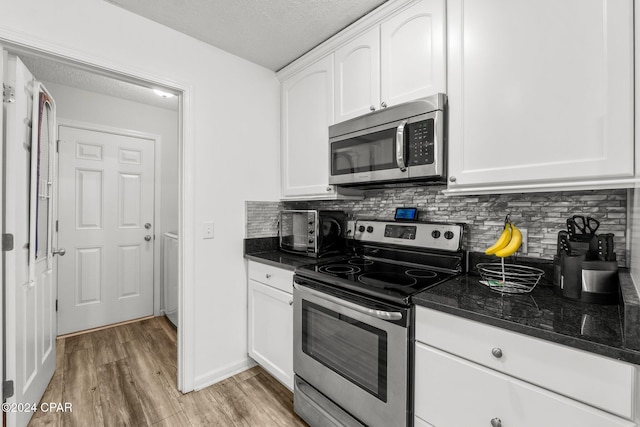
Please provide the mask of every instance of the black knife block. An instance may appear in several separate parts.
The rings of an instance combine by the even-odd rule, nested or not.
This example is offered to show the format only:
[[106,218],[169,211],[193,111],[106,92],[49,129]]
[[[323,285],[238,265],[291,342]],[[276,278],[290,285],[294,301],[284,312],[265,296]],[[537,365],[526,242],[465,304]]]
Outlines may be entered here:
[[554,292],[566,298],[586,303],[601,304],[617,304],[619,300],[619,289],[618,266],[616,261],[587,260],[587,253],[571,255],[563,253],[559,256],[554,257]]

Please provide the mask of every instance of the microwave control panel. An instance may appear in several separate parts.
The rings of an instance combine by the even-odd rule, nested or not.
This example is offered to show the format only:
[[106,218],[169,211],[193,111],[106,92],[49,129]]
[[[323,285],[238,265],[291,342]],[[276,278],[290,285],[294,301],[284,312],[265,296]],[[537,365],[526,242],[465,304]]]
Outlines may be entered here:
[[407,124],[408,134],[408,141],[407,166],[434,164],[434,119],[430,118],[426,120]]

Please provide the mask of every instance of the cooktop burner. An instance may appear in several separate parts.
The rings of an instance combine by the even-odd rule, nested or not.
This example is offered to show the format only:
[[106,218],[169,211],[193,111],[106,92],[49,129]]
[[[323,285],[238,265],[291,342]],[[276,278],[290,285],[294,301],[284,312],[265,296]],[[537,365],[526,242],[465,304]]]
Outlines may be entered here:
[[309,265],[298,268],[295,273],[301,276],[314,279],[338,289],[355,291],[355,292],[407,305],[411,296],[439,283],[453,276],[454,272],[441,271],[425,266],[405,265],[391,261],[375,260],[363,257],[354,257],[335,261],[329,261],[313,265]]

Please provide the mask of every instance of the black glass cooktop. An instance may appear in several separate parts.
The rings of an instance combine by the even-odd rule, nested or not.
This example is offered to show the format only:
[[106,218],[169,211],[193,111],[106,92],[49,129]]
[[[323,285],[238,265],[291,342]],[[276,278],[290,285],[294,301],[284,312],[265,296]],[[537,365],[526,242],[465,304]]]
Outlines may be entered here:
[[302,277],[319,281],[335,288],[347,290],[402,304],[408,306],[410,297],[455,275],[455,273],[436,270],[427,266],[405,265],[359,257],[340,259],[312,265],[302,266],[296,270],[296,274]]

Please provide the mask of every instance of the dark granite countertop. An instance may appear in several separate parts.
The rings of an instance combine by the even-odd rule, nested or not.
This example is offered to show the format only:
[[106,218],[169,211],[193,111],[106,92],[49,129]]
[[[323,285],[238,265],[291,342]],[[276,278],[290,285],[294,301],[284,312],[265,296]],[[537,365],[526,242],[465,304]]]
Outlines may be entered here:
[[293,271],[297,268],[304,265],[314,264],[320,261],[325,261],[330,258],[326,257],[319,260],[315,258],[281,251],[278,247],[278,239],[275,237],[269,237],[265,238],[244,239],[244,257],[247,259],[276,267]]
[[300,266],[314,263],[317,261],[313,258],[292,254],[291,254],[277,250],[246,254],[244,255],[246,259],[259,262],[273,266],[293,271]]
[[[469,274],[456,277],[441,284],[420,293],[411,299],[415,304],[455,315],[494,326],[635,364],[640,364],[640,353],[632,333],[638,334],[640,323],[627,324],[638,320],[634,316],[625,323],[625,311],[630,311],[623,305],[600,305],[577,302],[559,296],[554,293],[551,285],[543,279],[530,294],[514,295],[505,295],[490,290],[479,282],[480,276]],[[621,282],[628,287],[629,283],[633,286],[628,272],[620,272]]]

